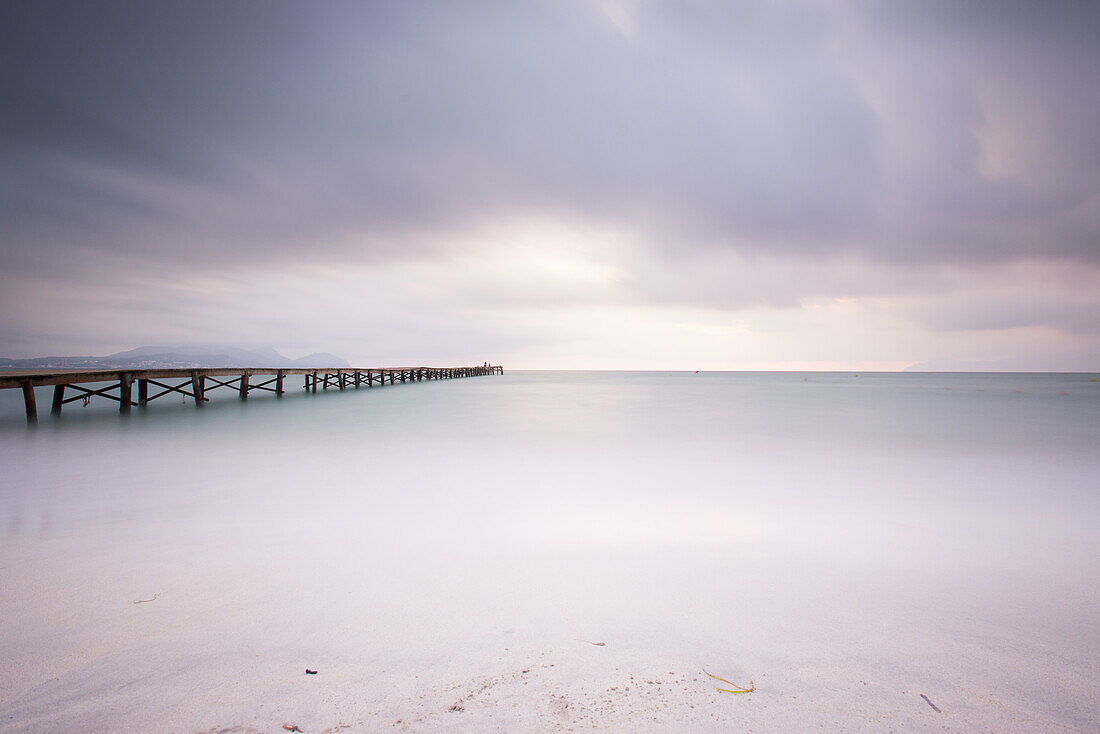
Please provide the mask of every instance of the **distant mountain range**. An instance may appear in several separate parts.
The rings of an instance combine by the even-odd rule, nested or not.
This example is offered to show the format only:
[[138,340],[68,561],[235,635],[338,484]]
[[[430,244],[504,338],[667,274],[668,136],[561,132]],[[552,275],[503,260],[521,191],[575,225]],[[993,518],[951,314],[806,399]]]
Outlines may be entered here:
[[232,348],[199,348],[145,346],[105,356],[76,356],[62,357],[56,356],[19,359],[0,359],[0,368],[15,369],[59,368],[70,369],[150,369],[200,367],[291,367],[302,368],[325,367],[350,367],[347,361],[328,353],[314,353],[298,359],[288,359],[273,349],[248,350]]

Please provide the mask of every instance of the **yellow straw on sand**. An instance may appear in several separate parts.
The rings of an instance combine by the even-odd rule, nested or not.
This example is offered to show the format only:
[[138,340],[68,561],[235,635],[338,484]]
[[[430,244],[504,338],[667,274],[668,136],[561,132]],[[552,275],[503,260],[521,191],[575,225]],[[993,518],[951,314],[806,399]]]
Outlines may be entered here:
[[754,692],[755,688],[754,682],[750,680],[750,687],[746,688],[745,687],[727,680],[727,679],[711,674],[703,668],[703,672],[710,677],[724,682],[734,688],[729,689],[718,687],[718,691],[734,693],[749,693]]

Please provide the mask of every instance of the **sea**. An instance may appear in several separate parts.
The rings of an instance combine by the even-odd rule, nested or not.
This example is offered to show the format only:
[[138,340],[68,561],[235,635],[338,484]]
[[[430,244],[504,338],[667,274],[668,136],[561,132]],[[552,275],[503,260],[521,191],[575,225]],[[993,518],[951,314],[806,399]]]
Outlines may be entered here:
[[[265,729],[287,717],[372,730],[421,718],[412,730],[463,729],[456,716],[481,710],[496,730],[557,730],[559,726],[684,731],[752,725],[761,730],[1100,730],[1100,385],[1097,374],[775,372],[588,372],[507,370],[503,375],[309,393],[289,377],[286,396],[213,391],[203,408],[172,394],[121,417],[110,401],[67,404],[59,420],[48,416],[49,391],[39,389],[40,423],[27,427],[19,390],[0,391],[0,656],[0,731]],[[515,675],[514,710],[554,711],[553,727],[486,698],[461,698],[451,687]],[[281,678],[282,667],[348,676],[322,700],[304,699]],[[660,696],[631,699],[627,668],[677,681]],[[753,694],[717,693],[702,668],[750,687]],[[551,680],[520,689],[521,669],[541,664]],[[620,655],[613,667],[583,656]]]

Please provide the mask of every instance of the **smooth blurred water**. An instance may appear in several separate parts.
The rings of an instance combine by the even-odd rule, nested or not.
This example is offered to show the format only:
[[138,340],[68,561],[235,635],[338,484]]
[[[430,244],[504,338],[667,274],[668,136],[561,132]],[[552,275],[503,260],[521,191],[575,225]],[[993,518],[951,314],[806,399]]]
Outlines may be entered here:
[[[188,574],[280,596],[293,578],[324,608],[360,582],[370,593],[372,618],[387,619],[378,597],[392,601],[397,617],[460,635],[490,624],[571,639],[578,628],[633,629],[641,636],[729,646],[765,662],[782,651],[831,659],[854,649],[902,667],[913,664],[911,649],[943,656],[980,638],[983,651],[1026,638],[1036,649],[1016,651],[1007,663],[1026,667],[1100,656],[1100,386],[1095,375],[1029,374],[511,372],[498,376],[251,399],[241,404],[229,390],[203,409],[169,398],[121,418],[110,405],[65,408],[63,417],[26,428],[18,390],[0,393],[0,565],[32,575],[8,580],[31,611],[72,568],[122,568],[137,555],[158,559],[150,569],[118,572],[138,596],[171,578],[183,586]],[[1097,721],[1073,686],[1034,694],[1027,683],[982,678],[985,663],[970,663],[977,688],[1016,685],[1013,695],[1034,696],[1030,709],[1081,726]],[[894,649],[918,629],[922,643]]]
[[[699,540],[698,528],[660,529],[693,507],[713,521],[712,510],[740,503],[804,515],[807,508],[843,508],[862,516],[883,507],[912,511],[923,523],[931,513],[973,512],[972,521],[1034,512],[1076,523],[1096,518],[1100,430],[1100,386],[1087,375],[848,373],[690,373],[528,372],[481,378],[308,395],[298,390],[279,400],[261,393],[242,404],[228,389],[212,393],[219,399],[201,410],[173,396],[121,417],[112,403],[70,404],[59,421],[44,415],[36,430],[24,427],[19,391],[0,393],[1,517],[6,534],[39,533],[109,520],[154,518],[202,522],[215,507],[242,522],[285,510],[311,523],[348,522],[369,501],[413,512],[395,519],[416,526],[438,517],[443,506],[481,527],[505,508],[514,513],[489,529],[501,538],[546,519],[533,510],[548,506],[568,515],[579,501],[623,515],[603,518],[607,539],[642,534],[642,524],[668,542]],[[601,528],[562,517],[563,532],[583,526],[597,541]],[[958,520],[947,515],[925,529],[931,533]]]

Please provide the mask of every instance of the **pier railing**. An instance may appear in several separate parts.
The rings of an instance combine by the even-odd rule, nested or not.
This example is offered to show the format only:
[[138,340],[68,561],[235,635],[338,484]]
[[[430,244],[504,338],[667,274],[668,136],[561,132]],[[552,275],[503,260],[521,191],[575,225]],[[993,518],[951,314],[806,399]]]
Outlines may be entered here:
[[[137,384],[137,406],[143,407],[154,400],[170,394],[179,394],[192,399],[198,408],[210,399],[205,396],[214,389],[227,388],[237,392],[241,400],[246,400],[250,392],[261,390],[281,396],[286,392],[286,377],[304,376],[304,389],[315,394],[317,390],[371,387],[392,384],[499,374],[504,374],[502,365],[467,367],[325,368],[189,368],[18,372],[0,373],[0,388],[22,388],[28,424],[38,421],[34,387],[54,386],[51,414],[59,416],[64,405],[78,400],[86,402],[95,397],[118,402],[120,413],[129,413],[134,404],[133,385]],[[95,384],[110,383],[96,390]]]

